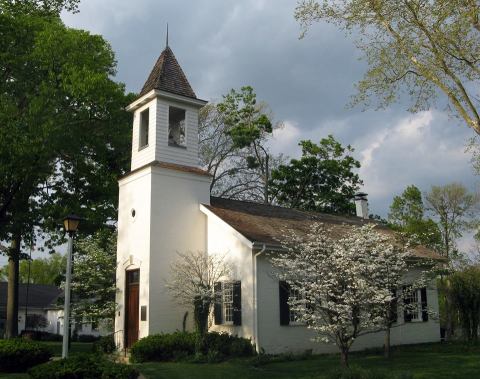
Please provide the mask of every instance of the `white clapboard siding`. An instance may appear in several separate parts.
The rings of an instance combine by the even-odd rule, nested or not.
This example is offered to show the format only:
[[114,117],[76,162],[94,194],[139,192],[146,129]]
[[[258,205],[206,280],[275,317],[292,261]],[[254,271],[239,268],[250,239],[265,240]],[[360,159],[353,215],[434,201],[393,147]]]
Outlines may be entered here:
[[[157,103],[155,99],[134,111],[132,140],[132,149],[131,170],[141,167],[156,160],[155,159],[156,122],[156,111]],[[140,113],[147,109],[149,107],[149,145],[139,150]]]
[[[132,161],[131,170],[136,169],[154,161],[158,161],[183,165],[197,167],[199,163],[198,152],[198,109],[179,102],[169,101],[160,98],[156,98],[142,107],[136,110],[134,114],[132,144]],[[186,110],[186,148],[175,147],[168,145],[168,115],[170,106],[172,106]],[[149,119],[149,145],[139,150],[140,113],[148,107],[150,108]]]

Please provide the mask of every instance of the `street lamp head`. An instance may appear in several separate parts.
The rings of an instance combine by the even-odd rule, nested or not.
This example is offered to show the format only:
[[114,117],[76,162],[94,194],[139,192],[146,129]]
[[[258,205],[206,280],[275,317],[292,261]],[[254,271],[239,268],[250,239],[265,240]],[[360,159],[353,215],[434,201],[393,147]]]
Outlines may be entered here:
[[65,230],[70,234],[75,233],[82,218],[76,215],[72,214],[70,214],[65,217],[63,221]]

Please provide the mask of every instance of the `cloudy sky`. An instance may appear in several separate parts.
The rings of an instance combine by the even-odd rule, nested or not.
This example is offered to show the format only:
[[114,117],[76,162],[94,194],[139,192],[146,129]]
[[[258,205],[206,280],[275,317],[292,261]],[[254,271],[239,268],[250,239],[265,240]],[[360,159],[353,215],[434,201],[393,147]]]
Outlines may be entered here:
[[364,182],[364,189],[369,195],[370,210],[385,217],[393,196],[401,192],[408,184],[415,184],[425,191],[432,185],[439,185],[454,181],[461,182],[475,190],[478,180],[469,164],[470,156],[464,152],[467,141],[473,135],[471,131],[441,110],[435,109],[417,114],[409,114],[401,103],[384,111],[364,111],[360,108],[349,109],[345,107],[354,91],[354,83],[360,79],[365,69],[351,38],[333,26],[322,23],[315,24],[304,39],[299,40],[300,29],[293,17],[295,1],[277,0],[246,0],[240,1],[218,0],[175,1],[155,0],[82,0],[79,14],[64,14],[65,24],[103,35],[111,44],[118,61],[118,80],[124,82],[130,91],[139,91],[165,44],[165,24],[169,23],[170,34],[169,43],[198,97],[208,100],[217,100],[230,89],[246,85],[254,86],[259,99],[266,101],[271,107],[277,120],[285,121],[285,128],[278,132],[272,145],[274,151],[296,156],[299,152],[297,144],[300,139],[318,140],[331,133],[343,143],[352,145],[356,149],[355,156],[362,164],[360,175]]

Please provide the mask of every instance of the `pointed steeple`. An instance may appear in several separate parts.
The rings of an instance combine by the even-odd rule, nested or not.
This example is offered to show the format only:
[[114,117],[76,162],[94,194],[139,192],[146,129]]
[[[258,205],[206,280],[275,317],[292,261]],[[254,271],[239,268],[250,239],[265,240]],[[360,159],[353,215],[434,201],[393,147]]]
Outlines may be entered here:
[[168,44],[161,54],[151,72],[140,93],[140,97],[154,89],[164,91],[178,95],[196,99],[196,96],[187,79],[183,71]]

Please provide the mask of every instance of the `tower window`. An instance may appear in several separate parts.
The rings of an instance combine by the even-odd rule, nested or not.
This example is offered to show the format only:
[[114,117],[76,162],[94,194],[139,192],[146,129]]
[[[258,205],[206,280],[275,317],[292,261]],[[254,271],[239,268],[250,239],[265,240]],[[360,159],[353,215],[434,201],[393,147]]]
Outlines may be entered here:
[[169,137],[168,141],[170,146],[182,147],[186,147],[185,128],[185,120],[186,110],[174,107],[169,107]]
[[140,115],[140,119],[139,140],[139,149],[141,149],[147,146],[148,146],[149,140],[149,108],[147,108],[147,109],[141,112]]

